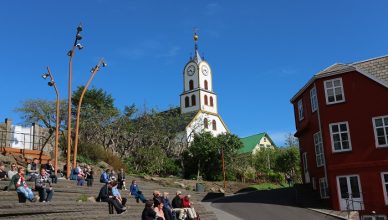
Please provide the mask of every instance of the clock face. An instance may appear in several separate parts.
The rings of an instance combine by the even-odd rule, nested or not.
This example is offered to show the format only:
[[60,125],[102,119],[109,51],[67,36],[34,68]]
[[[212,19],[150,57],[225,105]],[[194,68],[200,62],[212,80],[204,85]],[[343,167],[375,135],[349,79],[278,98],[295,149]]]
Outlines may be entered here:
[[191,66],[188,66],[187,70],[186,70],[188,75],[190,76],[194,75],[195,71],[195,66],[193,65],[189,65]]
[[203,75],[207,76],[209,72],[209,70],[208,66],[204,65],[201,67],[201,70],[203,74]]

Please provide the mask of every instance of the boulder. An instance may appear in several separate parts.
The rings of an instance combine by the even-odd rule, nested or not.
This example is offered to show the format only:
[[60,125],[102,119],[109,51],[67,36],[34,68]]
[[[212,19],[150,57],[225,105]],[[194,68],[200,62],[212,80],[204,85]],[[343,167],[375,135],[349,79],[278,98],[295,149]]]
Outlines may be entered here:
[[15,156],[9,155],[5,156],[0,154],[0,161],[1,161],[6,164],[10,164],[15,163],[17,162],[14,157]]
[[224,189],[220,187],[219,190],[219,192],[224,193],[225,193],[225,190]]
[[146,176],[145,174],[144,179],[149,180],[151,180],[151,177],[147,175]]
[[96,202],[96,198],[94,197],[88,197],[87,200],[89,202]]
[[212,192],[217,192],[217,189],[215,187],[211,187],[210,190]]
[[184,183],[178,182],[174,182],[174,184],[175,184],[181,187],[181,188],[185,188],[186,187]]
[[159,181],[161,179],[157,177],[151,177],[151,180],[154,181]]
[[99,161],[97,164],[97,166],[105,170],[106,168],[107,170],[110,166],[110,165],[103,161]]

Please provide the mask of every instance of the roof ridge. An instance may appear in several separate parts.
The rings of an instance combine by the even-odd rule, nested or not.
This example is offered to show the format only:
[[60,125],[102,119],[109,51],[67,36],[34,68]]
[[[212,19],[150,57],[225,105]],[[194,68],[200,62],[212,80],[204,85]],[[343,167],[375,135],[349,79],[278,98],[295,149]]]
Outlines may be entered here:
[[383,55],[378,57],[368,59],[354,62],[353,63],[349,63],[349,65],[354,65],[367,62],[380,59],[385,58],[387,58],[388,57],[388,53],[387,55]]
[[241,138],[246,138],[254,136],[263,134],[267,134],[267,132],[259,132],[261,133],[254,134],[244,137]]

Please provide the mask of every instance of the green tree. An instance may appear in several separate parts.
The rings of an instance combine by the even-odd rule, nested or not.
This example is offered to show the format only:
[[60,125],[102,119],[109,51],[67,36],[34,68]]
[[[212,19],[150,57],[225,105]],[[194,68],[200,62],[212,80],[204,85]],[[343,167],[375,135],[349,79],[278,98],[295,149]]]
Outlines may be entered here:
[[279,154],[276,159],[276,165],[275,170],[282,173],[287,174],[295,178],[295,179],[299,179],[300,177],[300,163],[299,148],[295,146],[292,147],[282,148]]
[[[30,125],[33,123],[37,123],[39,126],[44,127],[51,129],[55,129],[56,125],[56,101],[51,101],[40,99],[31,99],[22,102],[21,106],[16,108],[14,112],[20,113],[25,125]],[[67,105],[66,101],[60,101],[60,113],[59,117],[60,121],[60,125],[63,126],[64,122],[67,118]]]
[[195,134],[193,142],[190,145],[188,149],[184,152],[185,170],[185,176],[190,177],[200,174],[207,180],[218,180],[222,179],[222,172],[221,149],[223,148],[226,167],[232,169],[232,160],[237,154],[237,150],[242,147],[242,143],[236,135],[228,134],[229,133],[218,135],[220,136],[215,137],[209,132],[204,132],[199,134]]

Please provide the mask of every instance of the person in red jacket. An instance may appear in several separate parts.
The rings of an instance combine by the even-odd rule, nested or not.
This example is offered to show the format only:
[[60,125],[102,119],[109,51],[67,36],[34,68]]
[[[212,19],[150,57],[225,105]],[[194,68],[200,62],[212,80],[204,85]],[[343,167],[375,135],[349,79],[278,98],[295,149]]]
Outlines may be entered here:
[[190,195],[186,195],[182,200],[182,205],[187,214],[190,219],[195,219],[197,218],[197,214],[195,210],[192,206],[192,202],[191,204],[190,199],[191,196]]

